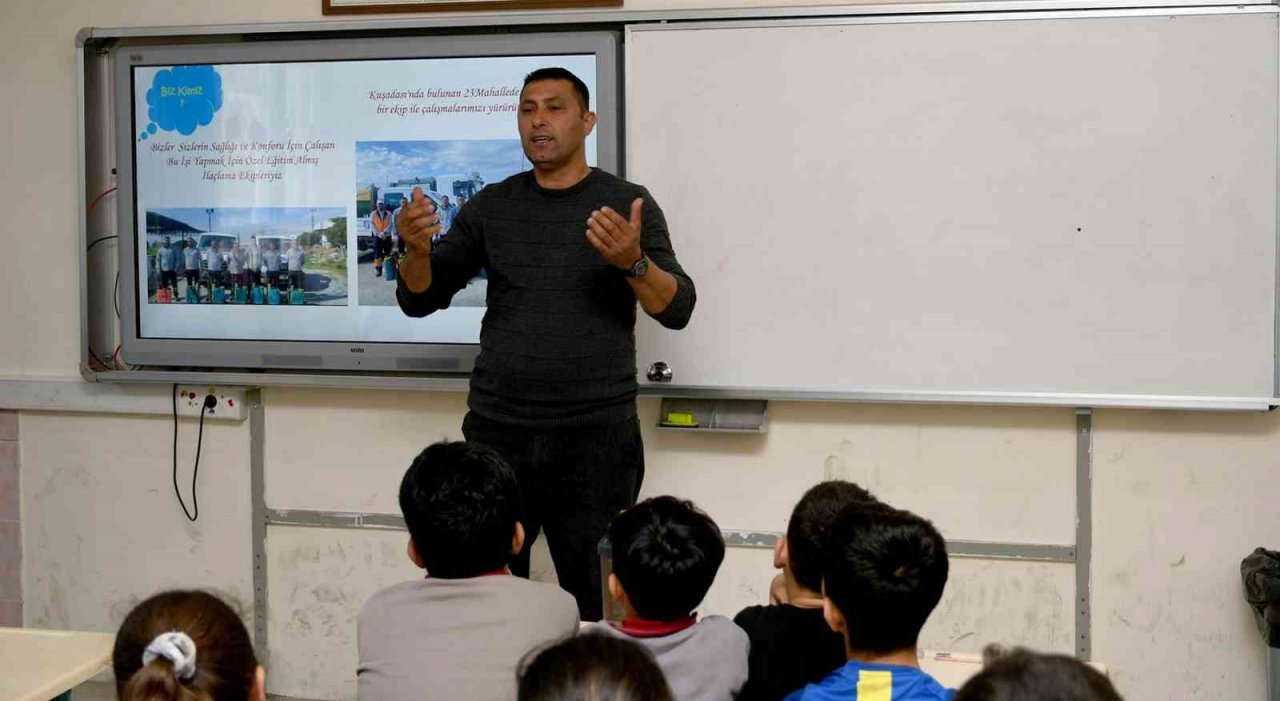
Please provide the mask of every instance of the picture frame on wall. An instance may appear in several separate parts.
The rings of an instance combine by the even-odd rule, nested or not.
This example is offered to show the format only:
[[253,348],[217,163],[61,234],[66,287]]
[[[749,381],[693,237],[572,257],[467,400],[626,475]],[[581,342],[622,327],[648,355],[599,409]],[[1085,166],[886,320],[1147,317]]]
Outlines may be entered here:
[[382,14],[420,12],[512,11],[511,10],[579,9],[623,6],[623,0],[321,0],[323,15]]

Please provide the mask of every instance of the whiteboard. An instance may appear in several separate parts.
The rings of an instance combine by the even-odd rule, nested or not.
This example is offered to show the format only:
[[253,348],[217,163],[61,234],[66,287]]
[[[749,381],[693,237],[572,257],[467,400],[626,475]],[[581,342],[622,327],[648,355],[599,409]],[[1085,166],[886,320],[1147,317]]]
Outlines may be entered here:
[[1274,7],[1217,10],[1093,12],[851,19],[743,24],[724,23],[633,27],[627,34],[626,157],[628,179],[647,185],[667,215],[678,256],[698,286],[698,305],[688,328],[674,333],[646,323],[638,328],[638,364],[669,362],[676,385],[827,394],[866,391],[1032,393],[1160,397],[1270,397],[1275,395],[1277,163],[1277,20]]

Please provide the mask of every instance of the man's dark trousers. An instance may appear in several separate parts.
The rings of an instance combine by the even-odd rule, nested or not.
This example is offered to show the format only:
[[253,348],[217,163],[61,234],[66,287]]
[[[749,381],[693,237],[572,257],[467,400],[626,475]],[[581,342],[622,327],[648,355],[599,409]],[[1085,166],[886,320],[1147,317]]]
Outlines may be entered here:
[[530,549],[541,530],[545,530],[560,586],[576,598],[582,621],[593,621],[602,618],[601,570],[597,547],[613,518],[622,510],[634,504],[644,476],[644,454],[638,419],[633,418],[612,425],[551,428],[530,428],[494,421],[469,411],[461,428],[466,439],[492,447],[512,466],[520,482],[522,500],[520,516],[526,535],[523,551],[510,562],[513,574],[528,578]]

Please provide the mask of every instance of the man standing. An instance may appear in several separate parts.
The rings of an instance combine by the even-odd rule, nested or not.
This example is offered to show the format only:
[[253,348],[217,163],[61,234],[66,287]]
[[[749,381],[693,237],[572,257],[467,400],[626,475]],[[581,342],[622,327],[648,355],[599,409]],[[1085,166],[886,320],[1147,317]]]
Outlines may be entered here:
[[242,278],[242,272],[244,267],[245,255],[238,241],[233,243],[229,255],[226,276],[229,285],[238,284]]
[[244,263],[242,273],[242,284],[247,288],[251,288],[260,280],[262,264],[262,256],[256,236],[252,236],[249,243],[246,247],[244,253]]
[[442,199],[439,211],[441,223],[441,235],[447,234],[452,226],[458,210],[457,206],[450,203],[449,197],[446,194]]
[[[392,213],[390,229],[391,240],[396,250],[401,257],[405,252],[405,244],[396,227],[396,221],[400,213],[409,202],[409,197],[402,197],[399,201]],[[387,250],[387,255],[391,255],[391,246]]]
[[207,257],[207,268],[209,285],[211,294],[214,287],[222,286],[223,280],[223,271],[225,267],[220,245],[219,241],[215,240],[211,243]]
[[396,293],[401,309],[417,318],[448,307],[452,297],[485,266],[488,270],[488,297],[463,431],[467,439],[495,447],[518,472],[524,499],[525,546],[510,568],[527,577],[529,546],[544,527],[561,586],[574,595],[584,621],[601,618],[598,544],[613,516],[635,501],[643,477],[644,457],[635,403],[637,391],[634,332],[637,301],[646,313],[670,329],[685,327],[695,305],[695,287],[674,256],[663,213],[646,189],[587,165],[584,141],[595,125],[586,85],[566,69],[549,67],[526,76],[517,116],[523,151],[535,168],[483,189],[455,218],[451,234],[432,245],[432,236],[441,232],[442,218],[419,189],[401,215],[397,226],[408,247]]
[[188,238],[183,252],[184,272],[187,288],[189,290],[195,289],[199,281],[199,265],[200,259],[198,247],[194,239]]
[[373,231],[373,263],[376,277],[381,277],[382,273],[383,256],[390,253],[389,248],[385,248],[384,237],[389,240],[393,220],[391,214],[387,211],[385,201],[378,199],[375,209],[371,214],[370,221]]
[[277,251],[275,243],[268,243],[266,250],[263,254],[264,276],[268,287],[278,287],[281,267],[281,257],[279,252]]
[[305,261],[305,255],[303,249],[297,241],[290,241],[287,258],[287,265],[290,287],[303,291],[304,286],[305,274],[303,268]]
[[171,240],[165,236],[157,256],[160,273],[159,288],[177,288],[177,277],[178,255],[177,250],[171,247]]

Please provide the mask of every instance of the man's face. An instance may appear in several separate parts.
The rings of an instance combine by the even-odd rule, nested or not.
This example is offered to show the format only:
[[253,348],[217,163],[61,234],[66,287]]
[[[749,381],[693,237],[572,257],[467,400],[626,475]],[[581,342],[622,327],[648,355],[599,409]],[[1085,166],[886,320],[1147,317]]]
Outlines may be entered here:
[[448,207],[450,203],[448,196],[443,196],[442,199],[442,203],[444,207]]
[[534,165],[554,169],[565,165],[584,154],[586,136],[590,134],[596,122],[595,114],[583,108],[571,83],[566,80],[540,80],[529,84],[522,90],[518,116],[518,125],[524,154]]

